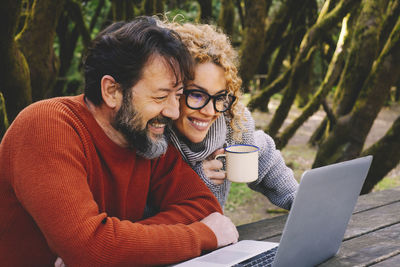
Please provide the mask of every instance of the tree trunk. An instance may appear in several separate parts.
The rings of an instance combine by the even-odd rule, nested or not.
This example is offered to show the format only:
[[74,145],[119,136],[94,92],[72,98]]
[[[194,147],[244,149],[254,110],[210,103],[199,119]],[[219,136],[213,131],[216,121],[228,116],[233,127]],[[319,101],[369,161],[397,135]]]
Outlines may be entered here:
[[5,100],[2,93],[0,91],[0,142],[1,144],[1,140],[9,126],[9,124],[6,109]]
[[400,68],[398,68],[398,62],[400,62],[400,18],[397,23],[380,55],[373,65],[370,73],[362,89],[362,93],[357,100],[352,112],[345,116],[341,117],[331,133],[328,137],[320,146],[314,162],[313,167],[316,167],[357,157],[360,154],[366,138],[371,127],[377,115],[384,104],[390,92],[390,88],[397,80],[400,75]]
[[71,65],[74,54],[79,36],[79,31],[77,26],[75,25],[71,32],[69,29],[69,19],[68,12],[64,12],[63,16],[59,20],[56,31],[59,41],[59,55],[60,65],[58,77],[57,81],[53,89],[53,96],[62,96],[64,92],[64,88],[67,81],[66,75]]
[[[282,71],[282,64],[285,59],[287,56],[293,44],[293,40],[292,36],[287,36],[287,37],[283,39],[281,44],[278,49],[277,54],[273,59],[266,73],[268,74],[267,78],[262,82],[261,81],[260,87],[263,88],[267,87],[270,84],[279,77],[279,76]],[[266,64],[267,66],[267,62],[260,62]],[[266,98],[267,102],[270,100]],[[263,74],[263,71],[259,72]]]
[[269,100],[272,96],[280,91],[284,88],[287,83],[288,80],[291,72],[291,68],[283,73],[276,79],[265,88],[260,91],[253,96],[247,106],[250,110],[254,110],[257,109],[264,112],[268,110],[268,106]]
[[321,18],[319,16],[317,23],[312,26],[307,32],[302,41],[299,51],[293,64],[288,84],[285,89],[285,93],[282,100],[269,125],[266,130],[273,137],[277,134],[288,114],[291,106],[292,105],[298,90],[297,83],[301,78],[303,65],[305,61],[304,59],[310,57],[309,53],[320,39],[323,33],[330,30],[330,29],[338,24],[349,11],[353,7],[360,1],[348,0],[342,0],[334,9]]
[[81,36],[83,45],[85,50],[90,46],[91,40],[90,32],[84,21],[82,7],[80,3],[78,2],[72,1],[68,1],[66,5],[69,15],[72,19],[76,26],[79,31],[80,35]]
[[17,39],[18,45],[26,58],[29,66],[30,72],[32,91],[32,98],[35,101],[51,96],[52,90],[55,84],[58,71],[58,62],[53,49],[55,33],[58,20],[63,10],[65,0],[54,1],[52,0],[35,0],[32,7],[32,11],[26,22],[23,30]]
[[[353,33],[359,14],[359,8],[353,8],[349,14],[349,18],[347,24],[348,34],[347,41],[345,45],[345,48],[342,55],[343,59],[343,64],[341,72],[339,75],[340,76],[342,75],[344,66],[346,62],[349,51],[349,49],[352,39]],[[308,142],[309,144],[314,145],[321,143],[329,134],[329,133],[335,125],[332,125],[332,120],[326,117],[316,129],[310,138]],[[336,96],[339,90],[337,86],[334,91]],[[336,105],[334,101],[332,105]],[[340,80],[340,77],[337,79]]]
[[[68,8],[68,6],[60,18],[58,22],[56,31],[59,42],[59,57],[60,65],[58,77],[56,84],[53,89],[53,96],[60,96],[64,95],[64,88],[68,81],[66,76],[71,66],[78,43],[79,35],[86,36],[82,38],[83,48],[83,52],[87,49],[91,38],[90,36],[100,16],[101,12],[105,5],[105,0],[100,0],[91,19],[88,30],[83,19],[83,13],[79,4],[75,3],[76,8]],[[75,24],[73,28],[69,30],[71,22],[70,17],[81,17],[79,18],[75,18]],[[68,1],[66,5],[69,6],[72,1]],[[69,14],[75,10],[75,14]],[[84,52],[80,53],[84,55]]]
[[313,87],[313,83],[312,83],[314,75],[313,76],[314,61],[314,57],[310,57],[310,60],[306,62],[306,63],[303,68],[303,73],[302,77],[297,83],[298,88],[294,103],[299,108],[303,108],[307,105],[314,90]]
[[240,0],[236,0],[236,6],[238,10],[239,20],[240,18],[240,24],[243,30],[245,28],[244,15],[243,9],[242,6],[242,1]]
[[400,0],[393,0],[388,6],[387,8],[386,17],[381,30],[379,37],[380,48],[382,48],[383,47],[395,24],[397,20],[400,15]]
[[261,74],[268,74],[268,68],[271,57],[273,53],[282,43],[283,37],[290,22],[292,17],[297,17],[297,14],[300,14],[302,12],[298,12],[298,8],[296,0],[284,0],[280,6],[278,11],[274,15],[272,21],[268,24],[266,29],[264,43],[264,48],[261,57],[259,66],[257,72]]
[[[164,2],[166,1],[162,0],[156,0],[155,7],[155,14],[163,14],[164,12]],[[131,20],[133,18],[132,16]]]
[[[298,47],[307,29],[307,25],[314,22],[311,15],[314,12],[305,12],[313,9],[314,0],[312,0],[303,4],[300,9],[289,0],[283,3],[273,20],[268,26],[266,32],[266,38],[264,50],[262,58],[261,58],[258,70],[259,73],[267,73],[268,75],[266,79],[260,81],[261,92],[257,92],[251,99],[250,103],[251,109],[258,109],[262,111],[268,111],[268,104],[271,96],[280,91],[286,86],[290,73],[288,70],[284,70],[285,75],[280,75],[283,61],[293,49]],[[272,63],[269,63],[271,55],[277,47],[278,50],[276,56],[272,59]],[[311,2],[311,8],[306,4]],[[285,35],[281,33],[285,31]]]
[[384,178],[386,174],[398,165],[400,161],[400,116],[399,116],[385,135],[377,142],[369,148],[362,152],[362,156],[373,155],[373,161],[368,174],[365,182],[362,189],[361,194],[365,194],[370,192],[378,182]]
[[200,6],[200,15],[198,19],[199,19],[201,23],[209,23],[213,20],[212,13],[212,0],[198,0],[198,2]]
[[221,28],[224,29],[224,32],[231,37],[232,37],[234,29],[235,13],[234,5],[233,0],[222,0],[221,2],[221,6],[219,18],[219,23],[218,23]]
[[244,36],[240,51],[240,58],[241,66],[239,71],[240,73],[240,77],[242,78],[244,91],[248,91],[248,84],[256,72],[260,59],[259,55],[261,55],[263,50],[263,43],[258,40],[264,40],[264,34],[266,11],[266,4],[265,0],[246,0],[245,3],[246,11]]
[[[162,14],[164,11],[164,1],[162,0],[143,0],[142,5],[143,8],[142,13],[149,16],[157,14]],[[125,5],[128,10],[132,10],[133,11],[133,5],[132,0],[125,0],[123,1],[128,1]],[[133,12],[130,12],[132,13],[131,17],[127,17],[128,13],[125,15],[125,19],[123,20],[131,20],[134,16]],[[128,5],[129,3],[129,8],[127,7]]]
[[[124,14],[125,16],[124,7],[124,0],[111,0],[112,4],[111,11],[112,9],[112,17],[113,21],[117,21],[124,20]],[[143,0],[143,6],[145,11],[146,11],[147,3],[153,1],[149,1]]]
[[350,48],[350,52],[347,58],[345,67],[338,85],[337,94],[335,97],[335,103],[334,108],[336,116],[342,116],[349,113],[351,111],[358,96],[365,80],[369,73],[373,62],[379,53],[379,33],[382,22],[382,14],[384,13],[382,1],[377,1],[363,0],[362,9],[353,32],[352,42]]
[[10,0],[2,1],[3,8],[0,9],[0,35],[2,36],[0,39],[0,56],[1,60],[0,65],[0,90],[3,94],[6,101],[6,108],[8,115],[9,122],[11,123],[19,112],[21,110],[32,102],[31,91],[29,68],[24,56],[18,48],[14,38],[17,29],[22,5],[22,1]]
[[283,132],[277,139],[279,139],[279,149],[285,147],[288,142],[302,124],[318,110],[322,102],[325,98],[332,88],[334,83],[339,76],[343,68],[344,55],[345,47],[345,43],[348,43],[347,39],[348,35],[347,23],[349,15],[342,20],[342,27],[338,42],[333,56],[324,79],[318,90],[312,99],[308,104],[303,110],[302,114],[293,121]]

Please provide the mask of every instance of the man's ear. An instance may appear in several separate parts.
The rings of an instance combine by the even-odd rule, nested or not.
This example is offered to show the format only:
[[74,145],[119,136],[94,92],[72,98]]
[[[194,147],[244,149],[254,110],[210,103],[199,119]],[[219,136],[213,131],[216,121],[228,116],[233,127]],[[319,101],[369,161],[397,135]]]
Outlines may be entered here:
[[112,76],[108,75],[106,75],[102,77],[101,82],[101,87],[102,97],[104,102],[108,107],[112,109],[117,108],[121,105],[122,97],[122,93],[120,89],[119,90],[119,85]]

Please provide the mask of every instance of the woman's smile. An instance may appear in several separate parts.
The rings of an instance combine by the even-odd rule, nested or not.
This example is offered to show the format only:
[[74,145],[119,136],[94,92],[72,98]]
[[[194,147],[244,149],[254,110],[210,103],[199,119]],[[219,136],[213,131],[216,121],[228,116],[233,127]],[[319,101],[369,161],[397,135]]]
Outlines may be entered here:
[[[182,135],[183,135],[190,141],[194,143],[202,142],[206,136],[210,127],[221,114],[220,112],[215,111],[213,101],[211,100],[203,107],[200,109],[192,109],[187,106],[185,97],[181,97],[180,104],[180,117],[174,122],[176,127]],[[199,63],[195,69],[195,79],[186,87],[202,88],[208,95],[215,95],[226,89],[226,84],[225,73],[223,68],[211,62]]]

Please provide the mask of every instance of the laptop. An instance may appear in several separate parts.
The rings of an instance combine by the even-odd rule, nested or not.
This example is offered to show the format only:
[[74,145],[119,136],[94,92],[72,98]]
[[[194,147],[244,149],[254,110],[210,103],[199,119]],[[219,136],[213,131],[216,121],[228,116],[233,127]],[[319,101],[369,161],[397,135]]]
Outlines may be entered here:
[[210,253],[176,265],[180,267],[193,266],[221,267],[226,266],[272,266],[276,267],[287,266],[314,266],[328,259],[337,253],[341,244],[343,237],[371,163],[372,155],[309,170],[303,173],[297,193],[289,214],[279,243],[249,240],[243,240],[231,245],[221,248]]

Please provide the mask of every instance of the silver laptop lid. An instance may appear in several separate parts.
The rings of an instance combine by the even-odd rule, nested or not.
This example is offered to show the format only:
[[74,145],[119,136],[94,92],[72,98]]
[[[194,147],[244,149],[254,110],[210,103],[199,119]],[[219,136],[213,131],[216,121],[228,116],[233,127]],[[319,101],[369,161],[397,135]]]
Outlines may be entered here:
[[372,160],[372,156],[365,157],[330,165],[306,171],[303,175],[293,204],[285,226],[284,230],[274,262],[273,267],[288,266],[314,266],[335,255],[340,247],[344,234],[370,166]]

